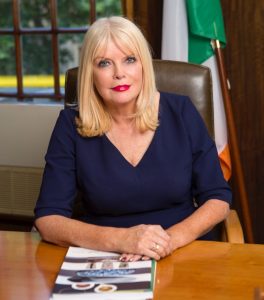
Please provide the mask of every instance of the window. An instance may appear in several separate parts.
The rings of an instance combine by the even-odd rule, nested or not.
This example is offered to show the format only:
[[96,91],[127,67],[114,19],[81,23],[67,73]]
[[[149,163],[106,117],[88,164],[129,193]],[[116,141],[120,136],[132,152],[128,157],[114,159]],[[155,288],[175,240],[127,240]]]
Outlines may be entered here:
[[58,100],[64,98],[64,75],[66,70],[70,68],[78,65],[80,47],[85,33],[92,22],[98,17],[121,14],[121,1],[115,0],[0,0],[0,97],[14,97],[20,100],[31,98],[50,98]]

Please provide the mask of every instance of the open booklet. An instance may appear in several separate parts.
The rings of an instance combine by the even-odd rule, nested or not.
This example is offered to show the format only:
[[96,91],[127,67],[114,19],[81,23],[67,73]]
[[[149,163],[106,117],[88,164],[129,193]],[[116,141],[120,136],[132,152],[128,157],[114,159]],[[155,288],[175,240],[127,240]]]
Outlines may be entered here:
[[76,247],[69,247],[68,251],[65,257],[59,273],[56,279],[55,285],[51,297],[52,300],[61,299],[80,300],[78,299],[95,300],[105,299],[110,300],[148,300],[153,298],[153,289],[155,276],[156,264],[154,260],[131,262],[123,262],[119,260],[120,255],[115,253],[98,251]]

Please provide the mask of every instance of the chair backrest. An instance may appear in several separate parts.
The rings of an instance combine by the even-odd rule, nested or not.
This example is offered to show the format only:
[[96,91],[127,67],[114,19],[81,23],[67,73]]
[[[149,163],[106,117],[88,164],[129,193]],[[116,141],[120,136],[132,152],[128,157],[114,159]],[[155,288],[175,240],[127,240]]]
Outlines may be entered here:
[[[160,91],[176,93],[189,96],[192,101],[201,115],[206,125],[211,136],[214,137],[213,107],[212,104],[212,86],[211,73],[209,68],[202,66],[183,62],[160,60],[153,60],[155,74],[157,87]],[[65,84],[65,106],[69,106],[76,105],[77,99],[76,93],[78,68],[68,69],[66,73]]]

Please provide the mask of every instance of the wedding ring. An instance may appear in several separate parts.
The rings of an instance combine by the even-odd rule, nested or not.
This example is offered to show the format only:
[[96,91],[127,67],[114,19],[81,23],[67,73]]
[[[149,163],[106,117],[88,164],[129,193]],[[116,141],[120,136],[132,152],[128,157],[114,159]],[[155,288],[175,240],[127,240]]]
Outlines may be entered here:
[[161,246],[157,243],[155,243],[155,244],[151,249],[151,250],[156,251],[158,251],[160,247]]

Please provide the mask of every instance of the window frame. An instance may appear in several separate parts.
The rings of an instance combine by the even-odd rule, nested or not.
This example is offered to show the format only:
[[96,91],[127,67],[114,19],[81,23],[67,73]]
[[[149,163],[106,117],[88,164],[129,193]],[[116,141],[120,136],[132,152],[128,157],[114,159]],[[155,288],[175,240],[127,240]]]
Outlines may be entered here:
[[[20,15],[20,0],[12,0],[13,29],[6,29],[0,28],[0,35],[9,35],[14,37],[15,51],[16,78],[17,82],[17,92],[15,93],[0,92],[0,97],[9,97],[16,98],[20,101],[22,101],[26,98],[50,98],[59,101],[64,98],[64,93],[61,92],[60,82],[59,59],[59,50],[58,35],[60,34],[77,33],[85,33],[89,29],[89,25],[96,20],[96,0],[88,0],[90,7],[90,12],[87,16],[87,28],[82,27],[68,28],[58,27],[57,0],[48,0],[48,4],[50,8],[50,14],[51,28],[21,28]],[[53,79],[54,77],[53,93],[25,93],[23,84],[22,39],[23,35],[44,34],[51,35],[52,60],[53,66]],[[88,23],[90,18],[90,24]]]

